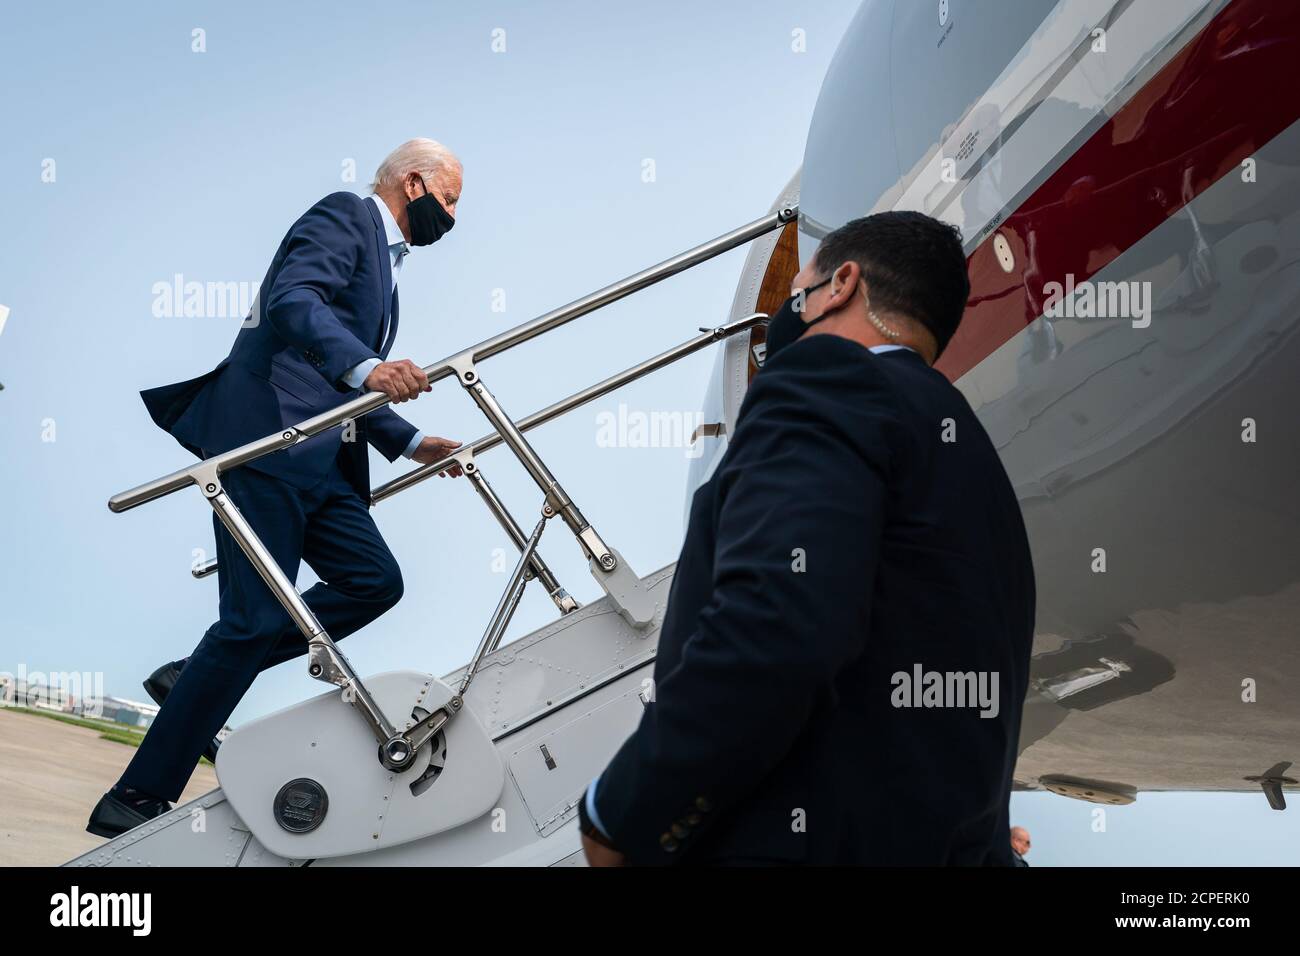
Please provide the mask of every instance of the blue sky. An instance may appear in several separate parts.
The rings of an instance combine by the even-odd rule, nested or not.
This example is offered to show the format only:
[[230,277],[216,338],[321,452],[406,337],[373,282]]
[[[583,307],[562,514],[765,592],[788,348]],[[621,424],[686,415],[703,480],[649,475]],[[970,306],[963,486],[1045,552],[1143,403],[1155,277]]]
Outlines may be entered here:
[[[161,662],[186,655],[213,619],[217,583],[189,578],[194,549],[213,551],[210,512],[194,491],[115,517],[104,506],[109,495],[187,463],[186,453],[147,419],[137,390],[204,373],[228,351],[238,318],[156,316],[156,285],[174,280],[258,283],[288,224],[327,191],[364,189],[382,156],[409,136],[433,136],[457,151],[467,168],[455,231],[408,259],[401,279],[402,323],[394,354],[425,364],[763,214],[802,159],[805,133],[824,71],[857,3],[777,1],[631,5],[566,0],[560,3],[392,4],[379,8],[337,3],[44,4],[7,12],[0,42],[5,150],[0,155],[0,304],[11,310],[0,336],[0,541],[0,671],[103,672],[106,692],[141,699],[140,679]],[[446,673],[469,658],[505,580],[492,566],[509,544],[465,482],[436,481],[379,506],[375,517],[404,569],[408,594],[395,610],[342,645],[362,674],[406,667]],[[713,354],[707,351],[532,434],[536,446],[586,515],[642,574],[675,560],[688,461],[682,449],[598,447],[596,415],[619,408],[691,412],[699,408]],[[686,338],[725,317],[744,252],[737,251],[482,365],[483,378],[516,418]],[[1091,833],[1087,806],[1047,795],[1015,797],[1016,812],[1035,834],[1034,862],[1263,862],[1299,835],[1295,815],[1267,812],[1262,796],[1143,796],[1136,807],[1113,811],[1107,836]],[[488,429],[467,398],[447,382],[402,411],[426,432],[470,440]],[[235,724],[320,692],[297,661],[262,676],[233,716]],[[484,473],[529,526],[540,496],[514,460],[500,450],[483,458]],[[562,581],[584,601],[597,596],[575,544],[554,524],[541,550]],[[517,636],[550,620],[554,609],[539,589],[530,589],[510,632]],[[404,470],[372,456],[377,482]],[[807,52],[791,51],[792,30],[806,31]],[[493,52],[495,30],[504,30],[505,52]],[[645,160],[654,160],[655,181],[643,181]]]

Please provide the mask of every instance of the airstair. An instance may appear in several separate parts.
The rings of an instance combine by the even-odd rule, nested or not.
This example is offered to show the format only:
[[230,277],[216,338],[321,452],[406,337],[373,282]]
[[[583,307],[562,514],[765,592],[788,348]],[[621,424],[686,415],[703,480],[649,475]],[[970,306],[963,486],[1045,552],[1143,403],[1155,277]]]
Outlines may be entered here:
[[[507,414],[482,378],[481,363],[631,294],[784,227],[797,217],[797,204],[788,201],[770,214],[424,368],[430,384],[453,377],[488,421],[491,431],[449,455],[372,490],[374,506],[456,466],[519,550],[519,557],[469,663],[444,679],[414,670],[360,678],[253,530],[221,483],[222,474],[354,421],[389,403],[384,393],[368,393],[319,416],[115,495],[108,506],[116,514],[192,487],[197,489],[292,618],[307,642],[309,675],[336,688],[236,729],[217,752],[218,789],[165,814],[68,863],[74,866],[137,865],[551,865],[581,862],[575,807],[586,786],[636,725],[645,702],[672,567],[641,577],[586,517],[527,439],[527,432],[702,349],[747,332],[767,318],[759,312],[735,318],[517,421]],[[557,580],[538,547],[549,522],[558,517],[579,546],[604,597],[582,607]],[[530,529],[518,521],[488,482],[479,459],[502,444],[517,458],[541,492],[540,514]],[[537,581],[561,614],[553,623],[506,645],[501,642],[528,584]],[[193,570],[197,578],[216,572],[215,560]]]

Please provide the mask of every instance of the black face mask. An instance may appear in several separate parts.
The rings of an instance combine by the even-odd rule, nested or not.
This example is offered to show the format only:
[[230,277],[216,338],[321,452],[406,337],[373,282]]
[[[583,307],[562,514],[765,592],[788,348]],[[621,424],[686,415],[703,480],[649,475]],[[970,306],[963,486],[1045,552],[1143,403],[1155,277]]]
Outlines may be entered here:
[[790,296],[770,319],[767,325],[765,363],[771,360],[777,352],[796,341],[811,327],[829,317],[830,313],[826,313],[806,323],[801,317],[802,309],[796,309],[796,303],[805,304],[808,295],[813,291],[830,282],[832,277],[831,277]]
[[415,246],[425,246],[434,243],[454,227],[455,218],[445,210],[439,200],[428,191],[427,186],[421,176],[421,182],[425,190],[425,194],[408,202],[406,209],[411,235],[411,244]]

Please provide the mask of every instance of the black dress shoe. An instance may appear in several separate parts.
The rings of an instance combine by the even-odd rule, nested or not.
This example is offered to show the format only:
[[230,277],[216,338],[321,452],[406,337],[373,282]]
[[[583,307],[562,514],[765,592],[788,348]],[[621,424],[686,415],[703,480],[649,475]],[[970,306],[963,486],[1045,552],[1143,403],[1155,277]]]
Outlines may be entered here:
[[[161,707],[179,677],[185,662],[168,662],[156,670],[142,683],[144,688],[153,701]],[[214,738],[204,750],[203,756],[215,765],[217,752],[221,742]],[[181,663],[181,667],[176,667],[177,663]]]
[[108,838],[114,838],[172,809],[170,803],[160,799],[139,796],[132,800],[133,791],[128,791],[120,797],[115,793],[117,787],[102,796],[92,812],[86,830],[95,835]]

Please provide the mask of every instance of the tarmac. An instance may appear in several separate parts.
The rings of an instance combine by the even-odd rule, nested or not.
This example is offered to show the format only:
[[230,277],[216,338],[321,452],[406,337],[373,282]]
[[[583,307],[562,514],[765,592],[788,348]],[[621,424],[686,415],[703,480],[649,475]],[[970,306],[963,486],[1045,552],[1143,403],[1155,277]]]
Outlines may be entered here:
[[[86,820],[97,801],[115,782],[135,752],[133,746],[101,738],[98,731],[68,724],[51,718],[0,708],[0,866],[55,866],[82,854],[107,841],[85,831]],[[195,771],[178,804],[195,798],[218,787],[214,768],[202,763]]]

